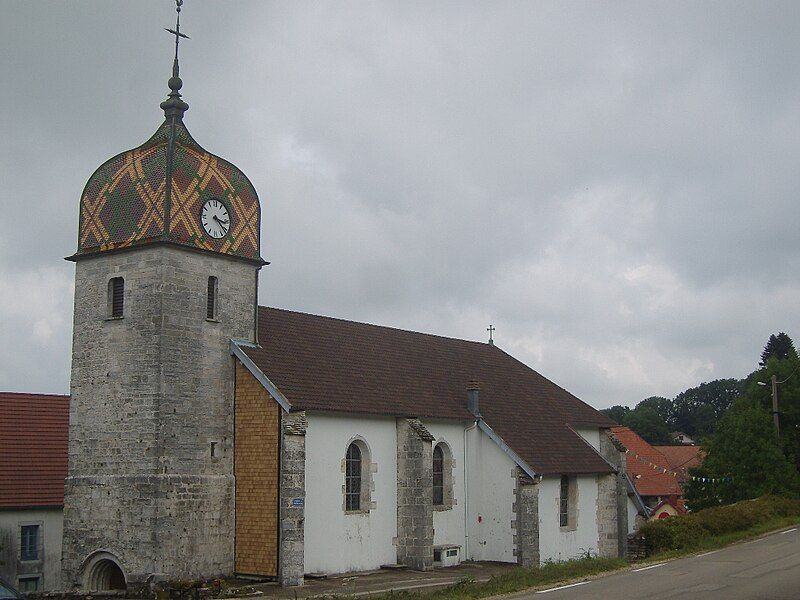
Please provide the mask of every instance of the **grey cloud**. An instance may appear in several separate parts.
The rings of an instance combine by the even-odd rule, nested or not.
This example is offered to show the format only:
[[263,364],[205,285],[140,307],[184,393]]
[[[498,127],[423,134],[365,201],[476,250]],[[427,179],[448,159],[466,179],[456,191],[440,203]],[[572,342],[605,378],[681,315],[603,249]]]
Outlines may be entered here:
[[[181,62],[189,128],[201,144],[247,171],[262,196],[264,255],[274,263],[262,275],[261,303],[473,339],[485,339],[485,326],[495,323],[499,345],[596,406],[674,394],[705,379],[743,375],[755,366],[760,347],[775,330],[800,331],[797,314],[800,205],[797,201],[800,115],[800,43],[793,29],[800,15],[797,3],[414,3],[185,3],[183,25],[193,38],[184,44]],[[0,372],[0,387],[67,390],[71,298],[38,308],[26,297],[52,288],[64,296],[73,268],[59,258],[74,251],[78,199],[85,180],[103,160],[146,139],[158,124],[171,58],[170,37],[160,29],[172,20],[169,2],[105,3],[6,3],[0,29],[2,128],[0,163],[6,214],[20,225],[0,236],[0,273],[32,282],[5,296],[0,337],[20,365],[47,357],[57,376],[16,368]],[[52,312],[50,341],[42,347],[42,311]]]

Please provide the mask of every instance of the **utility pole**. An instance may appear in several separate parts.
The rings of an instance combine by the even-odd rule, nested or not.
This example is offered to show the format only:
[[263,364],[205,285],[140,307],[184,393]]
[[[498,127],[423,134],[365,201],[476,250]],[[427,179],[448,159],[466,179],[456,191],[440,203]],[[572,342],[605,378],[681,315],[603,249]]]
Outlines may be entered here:
[[775,427],[777,436],[780,436],[780,424],[779,420],[778,397],[778,386],[777,377],[774,373],[771,378],[772,400],[772,409]]

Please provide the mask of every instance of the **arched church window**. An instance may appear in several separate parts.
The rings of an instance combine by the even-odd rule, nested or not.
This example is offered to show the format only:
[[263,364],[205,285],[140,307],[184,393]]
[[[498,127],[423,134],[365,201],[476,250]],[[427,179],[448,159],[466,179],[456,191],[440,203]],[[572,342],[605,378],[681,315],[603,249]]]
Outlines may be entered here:
[[355,438],[348,444],[342,467],[345,477],[345,484],[342,488],[344,497],[342,507],[345,512],[362,514],[376,508],[376,504],[371,497],[374,489],[373,480],[373,474],[376,470],[376,465],[371,463],[371,453],[369,447],[363,439]]
[[124,298],[124,279],[121,277],[114,277],[109,280],[108,287],[108,313],[111,318],[123,318]]
[[433,502],[434,506],[440,506],[444,504],[444,455],[440,444],[437,444],[433,451]]
[[434,510],[441,511],[452,509],[455,504],[453,485],[453,474],[454,462],[450,448],[446,442],[441,441],[434,446],[433,453],[433,506]]
[[565,475],[561,477],[560,486],[559,518],[559,523],[561,527],[565,527],[568,525],[569,503],[569,477]]
[[218,278],[214,276],[210,276],[208,279],[207,296],[207,304],[206,308],[207,310],[206,318],[210,320],[215,320],[217,315],[217,306],[218,284]]
[[573,530],[576,528],[577,512],[577,477],[564,475],[560,481],[559,508],[559,527],[569,530]]
[[345,510],[350,511],[356,511],[361,509],[362,473],[362,454],[358,445],[354,442],[348,446],[345,463]]

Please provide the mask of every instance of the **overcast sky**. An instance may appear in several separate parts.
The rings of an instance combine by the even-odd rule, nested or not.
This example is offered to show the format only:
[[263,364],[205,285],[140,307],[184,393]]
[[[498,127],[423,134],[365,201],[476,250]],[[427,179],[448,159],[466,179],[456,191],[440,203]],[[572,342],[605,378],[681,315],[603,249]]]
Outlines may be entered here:
[[[596,407],[634,403],[650,395],[669,396],[709,379],[744,376],[754,369],[769,334],[781,331],[800,336],[800,2],[585,3],[571,2],[203,2],[186,0],[181,27],[193,38],[182,45],[181,73],[189,109],[185,121],[199,144],[237,164],[253,180],[262,202],[262,252],[272,264],[261,272],[260,304],[483,341],[492,322],[497,345]],[[69,382],[74,265],[62,259],[76,250],[79,197],[87,178],[106,158],[144,142],[160,124],[171,62],[174,4],[168,0],[127,2],[0,2],[0,390],[67,393]]]

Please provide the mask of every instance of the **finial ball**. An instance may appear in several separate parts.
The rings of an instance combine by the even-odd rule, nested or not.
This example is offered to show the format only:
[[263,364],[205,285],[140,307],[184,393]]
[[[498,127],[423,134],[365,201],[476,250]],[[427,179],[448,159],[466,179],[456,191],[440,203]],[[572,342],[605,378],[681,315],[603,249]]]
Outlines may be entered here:
[[179,91],[182,87],[182,81],[180,77],[174,76],[168,80],[168,84],[169,88],[173,91]]

